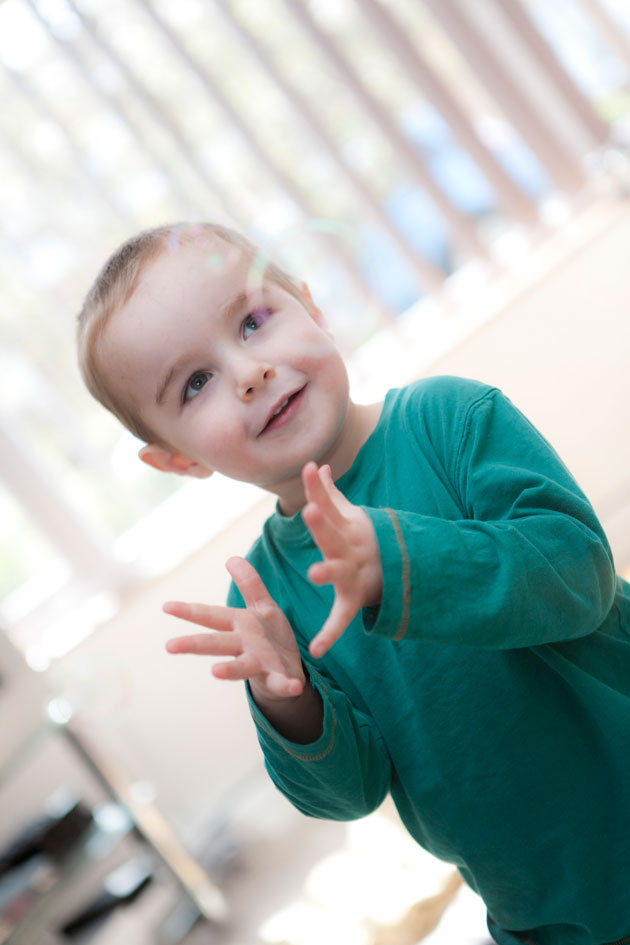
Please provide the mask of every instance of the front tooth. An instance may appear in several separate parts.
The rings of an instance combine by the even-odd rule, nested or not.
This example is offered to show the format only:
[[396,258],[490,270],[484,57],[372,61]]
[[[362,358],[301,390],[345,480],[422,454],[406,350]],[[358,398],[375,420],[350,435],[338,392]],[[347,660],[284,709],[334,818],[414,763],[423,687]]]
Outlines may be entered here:
[[288,403],[288,398],[287,398],[274,413],[273,416],[277,416],[286,406]]

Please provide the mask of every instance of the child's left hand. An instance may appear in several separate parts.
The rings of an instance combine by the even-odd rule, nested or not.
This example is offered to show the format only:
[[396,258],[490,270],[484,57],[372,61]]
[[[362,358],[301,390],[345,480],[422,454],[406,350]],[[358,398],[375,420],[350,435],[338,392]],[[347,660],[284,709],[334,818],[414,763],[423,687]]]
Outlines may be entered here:
[[303,469],[302,476],[307,502],[301,514],[324,560],[309,567],[308,578],[317,585],[333,584],[335,592],[335,598],[329,615],[322,628],[311,642],[309,649],[312,656],[321,657],[343,633],[358,611],[365,607],[380,604],[383,582],[382,569],[378,544],[372,523],[364,510],[348,501],[334,485],[329,465],[319,468],[311,461]]

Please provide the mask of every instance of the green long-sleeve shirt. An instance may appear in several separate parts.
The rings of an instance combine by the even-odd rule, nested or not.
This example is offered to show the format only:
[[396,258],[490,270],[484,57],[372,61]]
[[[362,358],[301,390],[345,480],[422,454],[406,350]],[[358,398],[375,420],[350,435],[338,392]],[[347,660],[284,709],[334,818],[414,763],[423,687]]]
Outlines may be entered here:
[[[293,627],[310,677],[323,699],[325,724],[315,744],[293,744],[281,736],[249,700],[269,773],[280,790],[304,813],[317,817],[352,820],[373,811],[390,791],[408,831],[425,849],[454,864],[487,904],[491,932],[501,945],[525,941],[542,945],[593,945],[630,940],[630,586],[615,576],[610,549],[591,506],[549,444],[499,391],[474,381],[442,376],[389,392],[377,427],[337,485],[349,500],[366,508],[376,531],[385,578],[381,607],[363,611],[321,661],[309,658],[307,646],[329,613],[334,591],[312,585],[305,576],[310,564],[321,557],[300,517],[271,516],[248,556]],[[234,587],[230,603],[243,604]]]

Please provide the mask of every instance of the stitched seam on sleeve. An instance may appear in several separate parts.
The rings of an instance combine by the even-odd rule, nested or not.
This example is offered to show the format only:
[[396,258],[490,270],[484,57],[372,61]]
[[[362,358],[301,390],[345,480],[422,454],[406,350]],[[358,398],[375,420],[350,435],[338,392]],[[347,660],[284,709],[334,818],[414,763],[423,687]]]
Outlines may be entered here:
[[410,600],[411,596],[410,585],[410,562],[408,553],[398,518],[395,512],[388,508],[386,510],[390,518],[399,547],[402,560],[402,610],[401,617],[397,631],[393,638],[395,640],[399,640],[404,637],[408,629],[410,613]]
[[263,723],[260,719],[256,720],[258,726],[270,737],[275,741],[290,755],[296,759],[302,761],[319,761],[326,757],[332,750],[335,744],[337,721],[335,710],[328,698],[328,692],[320,676],[313,671],[313,673],[317,678],[322,688],[324,696],[329,703],[332,715],[332,731],[329,745],[323,752],[318,755],[305,755],[291,749],[287,745],[279,736],[276,732]]
[[493,387],[486,391],[469,405],[465,415],[461,434],[456,455],[455,466],[455,485],[458,488],[463,500],[464,494],[463,484],[461,482],[461,465],[466,444],[470,431],[473,415],[479,405],[499,392],[497,388]]

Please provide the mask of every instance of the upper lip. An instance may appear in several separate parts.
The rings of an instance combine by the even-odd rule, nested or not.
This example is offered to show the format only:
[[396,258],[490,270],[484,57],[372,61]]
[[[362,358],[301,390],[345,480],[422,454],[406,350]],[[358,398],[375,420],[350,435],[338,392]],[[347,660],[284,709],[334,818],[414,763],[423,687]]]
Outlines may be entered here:
[[262,433],[271,421],[276,411],[287,401],[302,390],[304,385],[303,385],[294,389],[288,393],[280,397],[274,404],[269,411],[265,421],[260,431]]

